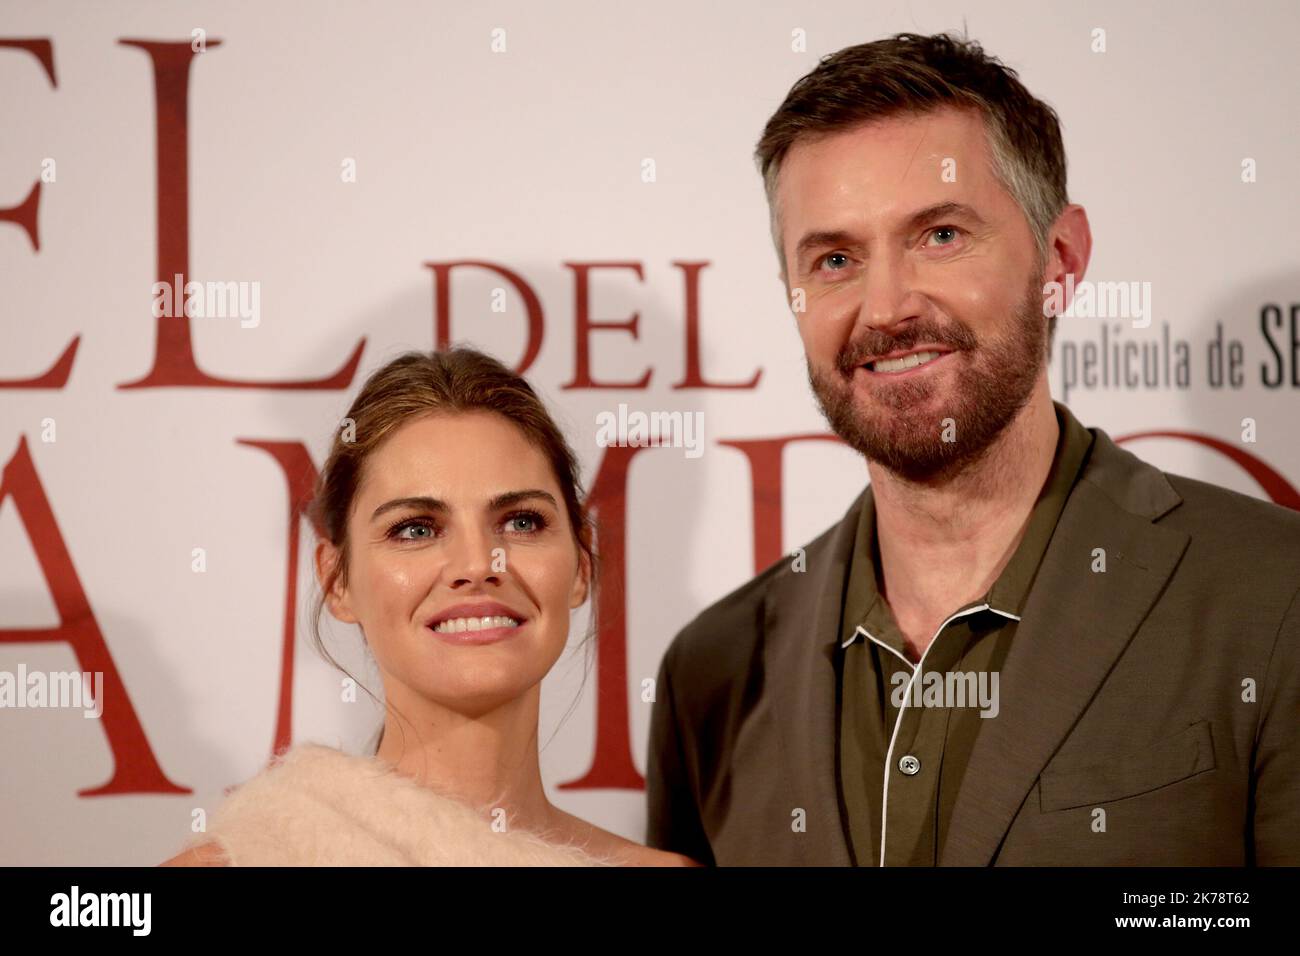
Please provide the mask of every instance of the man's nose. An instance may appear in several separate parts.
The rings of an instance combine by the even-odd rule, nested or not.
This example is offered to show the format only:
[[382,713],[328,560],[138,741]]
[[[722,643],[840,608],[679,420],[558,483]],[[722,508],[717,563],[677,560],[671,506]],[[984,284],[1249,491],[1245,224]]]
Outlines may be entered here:
[[861,282],[861,300],[856,325],[891,333],[895,327],[917,315],[920,299],[915,293],[915,270],[905,255],[900,251],[871,258],[864,270]]

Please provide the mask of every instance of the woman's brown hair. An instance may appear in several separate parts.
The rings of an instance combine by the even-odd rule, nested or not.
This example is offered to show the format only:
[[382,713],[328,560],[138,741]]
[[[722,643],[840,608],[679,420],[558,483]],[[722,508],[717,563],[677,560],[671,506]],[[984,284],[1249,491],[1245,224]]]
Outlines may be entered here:
[[[593,544],[594,526],[584,504],[578,459],[532,386],[496,359],[470,347],[456,347],[443,351],[403,353],[373,373],[364,384],[335,435],[307,512],[318,537],[337,548],[337,558],[322,582],[312,621],[314,646],[330,664],[347,674],[325,647],[318,627],[326,598],[334,586],[346,583],[349,548],[347,525],[367,460],[394,430],[417,418],[434,413],[494,412],[511,421],[546,458],[559,484],[575,542],[588,559],[591,575],[589,594],[594,596],[597,559]],[[583,639],[589,650],[593,630]]]

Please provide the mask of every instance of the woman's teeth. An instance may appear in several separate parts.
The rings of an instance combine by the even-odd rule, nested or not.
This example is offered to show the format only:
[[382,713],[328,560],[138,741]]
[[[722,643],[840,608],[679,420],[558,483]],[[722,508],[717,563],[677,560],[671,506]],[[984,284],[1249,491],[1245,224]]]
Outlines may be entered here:
[[509,617],[503,616],[485,616],[475,617],[447,619],[437,624],[433,629],[440,633],[452,633],[483,630],[502,627],[517,627],[519,622]]
[[897,372],[918,366],[937,358],[946,353],[932,351],[914,353],[895,359],[884,359],[867,364],[870,370],[876,372]]

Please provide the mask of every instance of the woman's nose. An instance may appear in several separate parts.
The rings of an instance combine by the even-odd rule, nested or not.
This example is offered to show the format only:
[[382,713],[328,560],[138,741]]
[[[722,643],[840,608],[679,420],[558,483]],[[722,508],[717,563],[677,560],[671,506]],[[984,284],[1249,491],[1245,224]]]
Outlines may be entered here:
[[495,569],[501,565],[495,550],[498,546],[493,537],[480,529],[472,530],[465,529],[455,533],[448,549],[448,573],[453,587],[477,583],[499,581],[498,573]]

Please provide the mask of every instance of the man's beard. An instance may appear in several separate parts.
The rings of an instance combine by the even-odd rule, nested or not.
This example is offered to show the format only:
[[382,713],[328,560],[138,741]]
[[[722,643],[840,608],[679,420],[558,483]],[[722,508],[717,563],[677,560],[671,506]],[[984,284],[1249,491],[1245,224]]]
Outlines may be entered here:
[[[1047,331],[1036,271],[1010,329],[1006,335],[981,342],[968,327],[957,321],[942,325],[918,318],[898,337],[870,328],[840,350],[835,371],[823,372],[808,364],[809,381],[830,426],[850,447],[898,476],[914,482],[939,482],[960,472],[980,458],[1029,400],[1045,357]],[[933,396],[938,383],[933,376],[892,381],[883,373],[871,397],[856,404],[851,377],[869,356],[912,349],[918,344],[933,344],[952,349],[957,363],[956,388],[946,404],[931,411],[915,412]]]

